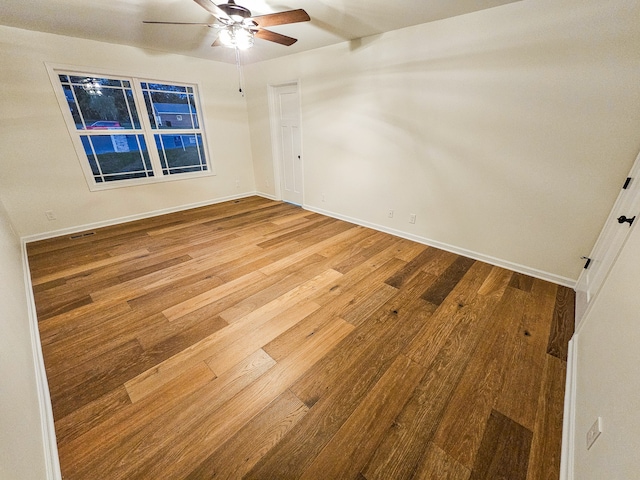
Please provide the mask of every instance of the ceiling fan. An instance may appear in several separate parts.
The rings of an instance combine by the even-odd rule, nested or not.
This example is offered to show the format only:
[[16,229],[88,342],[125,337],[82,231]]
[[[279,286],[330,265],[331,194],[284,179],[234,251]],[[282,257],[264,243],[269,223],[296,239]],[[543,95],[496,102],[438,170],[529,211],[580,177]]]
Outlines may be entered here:
[[297,39],[268,30],[265,27],[309,21],[310,17],[305,10],[299,9],[257,16],[252,16],[250,10],[240,5],[236,4],[234,0],[228,0],[226,4],[217,5],[210,0],[193,0],[215,17],[218,22],[211,24],[205,23],[181,22],[143,21],[147,24],[202,25],[219,29],[218,36],[212,46],[224,46],[243,50],[252,47],[255,37],[287,46],[294,44]]

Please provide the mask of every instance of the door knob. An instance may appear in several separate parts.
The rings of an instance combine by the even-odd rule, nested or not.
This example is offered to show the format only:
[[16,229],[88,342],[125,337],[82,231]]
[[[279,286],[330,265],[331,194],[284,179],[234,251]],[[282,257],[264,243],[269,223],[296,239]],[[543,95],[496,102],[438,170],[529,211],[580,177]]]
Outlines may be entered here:
[[622,215],[623,216],[618,217],[617,221],[621,224],[626,223],[624,222],[629,223],[629,226],[631,226],[634,221],[636,217],[628,218],[626,216]]

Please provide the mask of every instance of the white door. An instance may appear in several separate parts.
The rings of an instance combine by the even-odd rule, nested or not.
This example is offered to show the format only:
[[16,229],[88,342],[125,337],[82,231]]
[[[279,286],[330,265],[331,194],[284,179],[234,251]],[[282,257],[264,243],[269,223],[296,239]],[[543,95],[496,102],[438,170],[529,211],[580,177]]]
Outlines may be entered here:
[[637,223],[640,223],[640,218],[636,218],[640,212],[640,153],[638,156],[598,239],[587,261],[587,265],[578,279],[576,287],[576,327],[587,312],[589,307],[598,293],[613,264],[616,260],[630,232],[631,228],[635,228]]
[[300,124],[300,108],[297,84],[277,86],[273,89],[274,98],[274,119],[275,125],[271,126],[276,130],[274,137],[276,144],[275,153],[278,164],[281,197],[284,201],[298,205],[303,205],[303,179]]

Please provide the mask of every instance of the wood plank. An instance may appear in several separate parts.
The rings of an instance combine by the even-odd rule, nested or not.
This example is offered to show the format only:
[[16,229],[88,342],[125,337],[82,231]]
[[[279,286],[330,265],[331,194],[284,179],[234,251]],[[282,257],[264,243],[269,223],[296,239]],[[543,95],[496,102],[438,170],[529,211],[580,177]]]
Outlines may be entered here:
[[[484,320],[487,315],[499,299],[493,296],[479,296],[477,291],[492,270],[491,266],[477,262],[459,282],[457,288],[452,291],[450,295],[435,311],[431,319],[415,337],[407,348],[406,352],[409,357],[425,366],[429,365],[442,347],[448,340],[451,334],[459,324]],[[435,306],[432,302],[428,303]]]
[[55,420],[55,428],[57,441],[63,444],[68,442],[88,431],[102,422],[107,417],[131,404],[130,399],[124,387],[120,386],[110,391],[93,401],[61,418]]
[[426,371],[424,367],[401,355],[396,358],[389,368],[356,408],[349,418],[345,421],[327,445],[303,472],[300,478],[309,480],[321,478],[350,478],[356,475],[366,463],[387,429],[391,424]]
[[242,478],[253,466],[257,461],[286,435],[300,420],[307,413],[308,409],[299,399],[287,389],[251,422],[241,429],[205,460],[186,477],[187,480],[198,480],[206,478],[227,479],[233,479]]
[[227,327],[220,330],[192,345],[170,358],[156,365],[125,383],[127,390],[133,401],[137,400],[151,394],[158,388],[168,381],[177,376],[187,368],[196,363],[210,358],[220,346],[223,341],[235,341],[253,329],[285,311],[293,304],[303,300],[323,285],[331,282],[341,274],[332,270],[327,270],[322,274],[309,281],[302,284],[274,300],[251,312]]
[[309,372],[292,387],[292,391],[308,405],[313,405],[326,392],[335,387],[335,379],[339,379],[341,384],[352,378],[353,372],[357,372],[356,366],[360,364],[368,365],[367,370],[372,366],[384,364],[385,358],[394,359],[432,315],[431,308],[417,296],[423,287],[423,278],[429,279],[429,275],[421,274],[414,278],[406,287],[376,312],[375,316],[357,329],[357,334],[350,337],[341,347],[333,352],[317,365],[315,370]]
[[[178,477],[191,470],[192,465],[200,463],[206,459],[211,451],[221,447],[224,442],[239,430],[275,399],[285,391],[294,380],[313,365],[352,331],[353,327],[340,319],[336,319],[315,336],[311,337],[305,346],[280,362],[249,386],[241,391],[215,411],[205,418],[199,418],[195,410],[199,405],[191,405],[169,422],[159,435],[178,429],[188,438],[193,440],[177,445],[165,441],[166,447],[159,450],[156,456],[134,470],[143,471],[149,478],[168,477]],[[200,441],[207,445],[207,450],[203,450]],[[136,455],[136,450],[130,455]]]
[[519,326],[524,310],[525,297],[524,292],[511,288],[502,295],[492,315],[496,323],[481,337],[478,347],[471,357],[468,365],[445,410],[432,441],[458,463],[471,470],[475,462],[476,455],[480,446],[488,418],[503,383],[508,341],[513,334],[515,327]]
[[253,327],[250,331],[216,351],[213,355],[206,360],[207,365],[218,375],[224,373],[247,356],[302,321],[320,308],[317,303],[310,301],[302,301],[261,325]]
[[[99,472],[105,478],[124,479],[133,478],[132,472],[145,461],[153,461],[160,449],[175,438],[171,432],[182,431],[188,432],[191,427],[210,412],[215,411],[274,366],[275,362],[259,350],[221,377],[216,378],[204,363],[196,365],[157,391],[156,395],[133,404],[134,413],[124,410],[109,422],[102,423],[99,427],[67,444],[60,453],[61,458],[69,456],[64,474],[74,478],[91,478],[91,472]],[[167,397],[161,392],[172,392],[178,398],[167,406]],[[124,421],[121,415],[126,415],[128,420]],[[192,386],[190,379],[195,380]],[[95,455],[95,450],[101,454]]]
[[44,320],[79,308],[93,303],[93,298],[89,295],[82,295],[81,297],[68,299],[58,297],[54,300],[49,302],[48,303],[46,308],[37,308],[36,312],[40,320]]
[[90,365],[80,364],[64,373],[58,374],[56,379],[50,382],[50,393],[55,417],[61,418],[97,399],[112,390],[122,385],[124,379],[131,378],[139,371],[143,371],[149,367],[149,358],[144,356],[144,351],[137,341],[132,340],[96,357]]
[[543,376],[543,380],[538,401],[538,407],[535,428],[533,434],[532,444],[527,475],[527,480],[556,480],[560,470],[565,382],[566,374],[566,363],[554,356],[547,354]]
[[[220,312],[220,316],[228,322],[232,323],[241,319],[252,312],[265,306],[286,295],[291,291],[299,286],[303,282],[307,282],[319,274],[318,268],[310,268],[303,271],[284,276],[278,281],[264,288],[252,295],[238,302],[231,307]],[[324,267],[327,263],[325,262],[314,265],[325,272],[331,271],[335,273],[334,280],[340,277],[339,273]],[[326,282],[326,285],[333,282]]]
[[78,274],[79,273],[86,272],[110,265],[145,256],[149,254],[148,250],[144,249],[140,249],[128,253],[90,262],[82,265],[65,268],[49,274],[32,278],[32,285],[41,285],[56,280]]
[[546,348],[555,301],[557,286],[540,280],[535,279],[532,288],[532,293],[535,289],[535,295],[527,295],[522,319],[510,339],[505,366],[505,378],[502,390],[495,403],[495,409],[522,425],[530,430],[534,430],[537,407],[537,403],[527,399],[538,398],[541,385],[546,353]]
[[[491,316],[496,298],[478,300],[480,305],[477,312],[472,309],[458,314],[458,321],[453,322],[455,326],[441,342],[441,348],[434,345],[433,352],[425,348],[417,348],[414,340],[421,335],[416,335],[408,350],[412,353],[414,360],[428,368],[428,372],[390,429],[363,473],[367,479],[410,478],[424,456],[425,450],[437,427],[444,411],[478,343],[484,329],[490,324]],[[476,278],[476,285],[482,285],[492,267],[485,264],[476,264],[474,271],[470,271],[470,278]],[[425,328],[430,328],[438,314],[437,310]],[[471,287],[465,295],[469,296],[474,291]]]
[[137,328],[135,337],[145,350],[151,350],[175,337],[184,338],[186,344],[193,344],[228,326],[228,323],[218,316],[209,317],[196,322],[189,319],[186,321],[179,320],[172,322],[167,321],[162,314],[156,314],[155,317],[164,320],[154,324],[148,324],[143,328]]
[[74,333],[98,325],[111,319],[131,312],[131,308],[127,303],[117,302],[112,302],[108,300],[101,302],[95,302],[73,310],[38,322],[40,334],[40,340],[43,345],[47,345],[58,341],[62,341]]
[[57,375],[63,375],[68,376],[68,371],[83,365],[89,370],[91,364],[97,357],[117,348],[125,343],[135,340],[140,330],[147,328],[155,329],[167,321],[161,316],[145,316],[138,319],[133,318],[126,314],[113,317],[106,321],[85,326],[78,331],[72,332],[63,339],[43,345],[42,350],[48,363],[56,366]]
[[396,288],[384,284],[372,291],[367,295],[360,297],[345,307],[341,313],[342,318],[355,326],[359,326],[368,321],[382,305],[386,304],[389,300],[397,294]]
[[395,288],[399,288],[414,277],[424,266],[426,264],[432,261],[437,255],[438,250],[428,247],[420,253],[409,262],[404,268],[385,280],[385,283]]
[[547,353],[554,356],[566,362],[568,353],[568,344],[574,332],[575,316],[575,291],[566,287],[559,286],[557,292],[547,349]]
[[428,290],[424,292],[422,298],[436,305],[440,305],[453,289],[475,262],[474,260],[464,257],[458,257]]
[[[337,317],[343,318],[343,314],[354,316],[353,310],[369,300],[369,296],[370,281],[383,278],[391,271],[395,270],[400,265],[405,263],[400,260],[394,258],[375,269],[367,278],[355,283],[349,281],[356,269],[336,281],[339,283],[330,288],[329,294],[324,294],[332,300],[323,303],[321,298],[314,297],[315,301],[320,301],[324,304],[319,310],[306,318],[294,327],[291,328],[265,346],[265,350],[276,360],[283,358],[305,341],[308,336],[312,335],[332,318]],[[384,295],[384,302],[380,302],[377,298],[376,309],[396,294],[397,290],[385,285],[381,286],[394,291],[389,295]],[[343,291],[335,287],[343,283],[347,285]],[[373,267],[377,266],[377,262],[371,261]],[[364,308],[372,308],[369,302]],[[333,292],[339,292],[335,297]],[[346,283],[343,278],[347,277]]]
[[466,467],[458,463],[452,458],[448,456],[446,452],[433,443],[429,443],[425,455],[414,477],[413,478],[417,480],[468,480],[471,473]]
[[519,289],[526,292],[530,292],[533,285],[533,277],[528,276],[520,273],[514,272],[512,276],[510,281],[509,286]]
[[526,480],[527,470],[532,438],[532,432],[523,427],[512,420],[496,411],[492,411],[489,418],[478,456],[471,475],[470,480],[494,480],[498,479],[521,480]]
[[305,248],[268,266],[261,268],[260,271],[266,275],[270,275],[297,262],[306,257],[314,254],[329,246],[345,241],[359,234],[360,230],[354,226],[354,227],[342,232],[339,234],[319,242],[316,244]]
[[399,293],[397,301],[389,303],[376,319],[359,328],[291,387],[292,391],[311,408],[305,418],[248,473],[246,478],[298,478],[306,467],[320,452],[351,414],[370,389],[375,385],[417,330],[431,314],[431,310],[414,308],[406,299],[411,298],[416,305],[427,305],[418,296],[422,290],[419,279],[413,279],[413,288],[407,288]]
[[181,322],[196,322],[205,321],[211,317],[216,316],[252,296],[292,275],[298,275],[300,271],[304,271],[303,275],[298,276],[299,279],[307,278],[321,273],[329,268],[329,261],[323,257],[314,254],[272,274],[242,287],[235,289],[228,294],[211,302],[203,302],[205,304],[183,316],[179,317]]
[[199,295],[193,296],[162,311],[162,312],[169,321],[173,321],[214,302],[234,292],[238,289],[242,289],[259,280],[265,278],[265,275],[258,271],[254,271],[244,276],[232,281],[224,283],[212,289],[205,291]]

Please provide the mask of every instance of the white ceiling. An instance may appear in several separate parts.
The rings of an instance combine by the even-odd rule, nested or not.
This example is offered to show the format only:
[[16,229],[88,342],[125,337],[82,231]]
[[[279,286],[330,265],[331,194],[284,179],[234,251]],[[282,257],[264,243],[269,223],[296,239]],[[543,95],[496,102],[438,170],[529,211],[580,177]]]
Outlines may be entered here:
[[[211,46],[216,37],[216,30],[205,26],[177,25],[144,25],[142,20],[212,23],[213,18],[193,0],[0,0],[1,9],[0,24],[26,29],[109,42],[227,62],[235,62],[234,50]],[[265,60],[414,25],[464,14],[514,2],[518,0],[276,0],[237,0],[238,4],[250,9],[253,16],[300,8],[306,9],[311,18],[311,22],[273,27],[270,29],[300,40],[288,47],[257,39],[253,48],[243,54],[243,61],[248,63]],[[216,0],[222,4],[226,0]]]

